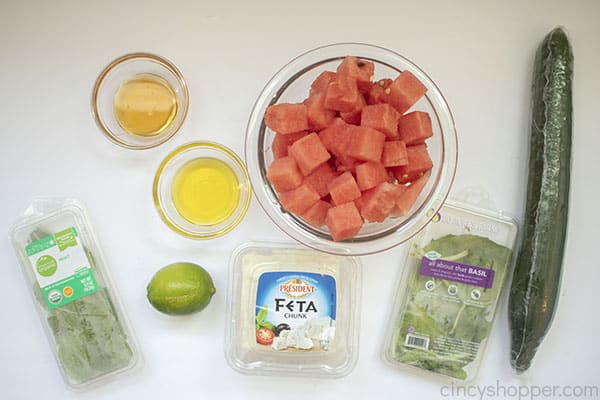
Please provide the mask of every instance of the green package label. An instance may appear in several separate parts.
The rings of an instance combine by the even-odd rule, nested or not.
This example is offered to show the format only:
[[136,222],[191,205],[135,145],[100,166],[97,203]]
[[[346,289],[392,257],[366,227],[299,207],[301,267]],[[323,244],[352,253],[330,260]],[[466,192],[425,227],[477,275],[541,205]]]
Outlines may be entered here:
[[42,295],[49,308],[53,309],[62,306],[87,295],[94,293],[98,290],[98,285],[85,250],[77,238],[77,230],[72,227],[55,234],[43,238],[27,245],[25,249],[30,261],[41,289]]
[[59,232],[54,235],[57,244],[60,251],[62,251],[70,247],[77,247],[77,241],[75,235],[75,228],[71,228],[63,231]]

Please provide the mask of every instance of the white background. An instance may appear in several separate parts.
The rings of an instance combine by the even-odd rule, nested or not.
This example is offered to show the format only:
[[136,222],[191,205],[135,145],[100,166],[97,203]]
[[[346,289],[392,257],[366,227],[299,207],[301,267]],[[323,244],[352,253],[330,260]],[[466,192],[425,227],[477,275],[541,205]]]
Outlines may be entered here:
[[[343,41],[369,42],[396,50],[421,66],[440,87],[454,112],[459,138],[460,159],[452,197],[479,196],[487,203],[522,219],[526,181],[530,83],[534,50],[546,33],[559,24],[569,30],[575,56],[573,161],[570,214],[562,288],[557,316],[527,379],[516,379],[509,368],[509,338],[505,296],[476,385],[600,385],[598,297],[598,235],[600,226],[597,207],[600,134],[600,1],[557,1],[325,1],[187,1],[91,2],[65,1],[4,1],[0,2],[0,185],[1,189],[0,231],[5,233],[35,195],[72,196],[86,202],[117,287],[143,351],[144,367],[134,374],[85,393],[68,392],[62,382],[8,240],[0,240],[0,399],[147,399],[186,398],[265,399],[330,398],[427,399],[444,398],[443,383],[389,368],[380,360],[379,352],[396,280],[405,255],[405,246],[362,259],[364,270],[359,362],[350,376],[337,380],[286,379],[244,376],[228,368],[223,353],[228,258],[233,249],[247,240],[288,241],[266,216],[255,200],[241,225],[225,237],[204,243],[179,237],[161,222],[151,200],[151,183],[158,164],[169,151],[183,143],[203,139],[221,142],[243,156],[245,125],[255,99],[268,79],[291,58],[316,46]],[[106,140],[95,126],[90,113],[90,93],[97,74],[112,59],[132,51],[150,51],[174,61],[188,81],[192,103],[183,128],[172,140],[154,150],[127,151]],[[198,262],[212,273],[218,291],[209,307],[200,314],[181,318],[166,317],[153,310],[145,299],[145,285],[160,267],[180,259]]]

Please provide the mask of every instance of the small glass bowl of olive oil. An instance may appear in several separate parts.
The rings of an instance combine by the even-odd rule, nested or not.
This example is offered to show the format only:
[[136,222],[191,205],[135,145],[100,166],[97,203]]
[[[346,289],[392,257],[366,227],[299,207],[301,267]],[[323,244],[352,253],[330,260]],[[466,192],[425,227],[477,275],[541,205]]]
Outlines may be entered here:
[[169,61],[162,57],[147,53],[131,53],[118,58],[105,67],[97,79],[92,94],[92,111],[97,124],[105,135],[116,144],[129,149],[146,149],[158,146],[172,137],[180,128],[187,113],[189,101],[189,95],[186,83],[180,71]]
[[155,205],[162,219],[171,229],[184,236],[196,239],[210,239],[224,235],[237,226],[245,216],[251,201],[251,189],[246,168],[241,159],[229,148],[213,142],[194,142],[179,147],[166,156],[160,165],[156,173],[153,186],[153,196]]

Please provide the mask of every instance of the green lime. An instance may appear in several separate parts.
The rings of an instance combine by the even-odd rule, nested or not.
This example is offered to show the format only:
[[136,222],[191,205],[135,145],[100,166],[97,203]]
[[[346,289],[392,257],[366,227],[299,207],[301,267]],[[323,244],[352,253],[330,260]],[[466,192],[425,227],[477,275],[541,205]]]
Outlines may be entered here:
[[211,277],[207,271],[196,264],[185,262],[171,264],[159,270],[153,277],[147,287],[147,297],[152,306],[162,313],[173,315],[182,315],[200,311],[206,307],[209,303],[216,290]]

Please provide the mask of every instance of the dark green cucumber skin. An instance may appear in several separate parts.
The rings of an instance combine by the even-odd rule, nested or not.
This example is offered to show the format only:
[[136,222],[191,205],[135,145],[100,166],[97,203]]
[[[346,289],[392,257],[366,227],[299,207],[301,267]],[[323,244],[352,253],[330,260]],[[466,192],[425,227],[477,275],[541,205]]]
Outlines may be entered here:
[[573,55],[567,36],[561,28],[556,28],[546,36],[536,53],[532,89],[532,116],[527,194],[524,227],[509,296],[509,317],[511,336],[511,365],[518,374],[528,370],[539,346],[550,327],[557,305],[559,294],[563,257],[566,238],[571,157],[572,117],[572,79]]

